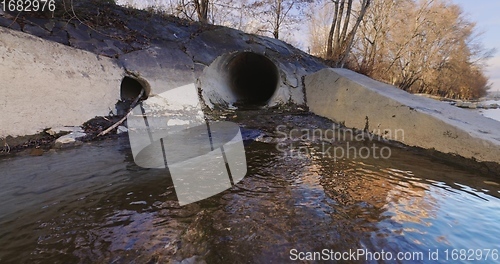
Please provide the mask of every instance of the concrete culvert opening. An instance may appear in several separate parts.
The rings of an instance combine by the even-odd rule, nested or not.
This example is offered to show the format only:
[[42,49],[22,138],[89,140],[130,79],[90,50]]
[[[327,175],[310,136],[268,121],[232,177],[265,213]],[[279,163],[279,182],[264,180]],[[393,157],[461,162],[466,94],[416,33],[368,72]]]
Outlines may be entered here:
[[220,107],[224,108],[229,107],[245,108],[264,107],[273,103],[273,98],[276,96],[280,79],[280,74],[278,68],[272,60],[263,55],[251,52],[235,52],[222,55],[212,62],[210,66],[206,68],[199,80],[199,86],[204,102],[211,108],[215,108]]
[[142,89],[144,89],[144,93],[140,99],[142,100],[147,99],[148,96],[150,91],[150,87],[148,83],[144,80],[137,78],[126,76],[122,80],[120,88],[120,94],[121,100],[125,101],[126,100],[133,100],[138,97]]
[[238,105],[249,106],[255,105],[260,106],[267,104],[267,103],[276,91],[279,79],[278,70],[274,63],[263,55],[247,52],[236,55],[228,64],[229,76],[229,87],[236,98],[236,102]]

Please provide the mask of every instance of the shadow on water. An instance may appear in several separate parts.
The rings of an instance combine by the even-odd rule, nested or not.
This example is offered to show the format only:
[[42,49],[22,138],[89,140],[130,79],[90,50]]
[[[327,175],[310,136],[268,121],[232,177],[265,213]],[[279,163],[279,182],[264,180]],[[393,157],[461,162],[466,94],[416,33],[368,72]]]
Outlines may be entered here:
[[[499,248],[500,226],[498,215],[500,208],[500,186],[498,180],[453,167],[399,148],[391,147],[392,153],[390,159],[333,159],[314,151],[299,155],[286,154],[270,143],[254,142],[246,146],[248,175],[233,188],[206,200],[182,207],[178,206],[171,180],[164,170],[147,170],[134,165],[126,137],[117,141],[92,143],[76,149],[48,153],[41,157],[21,156],[0,160],[0,262],[69,263],[79,262],[124,263],[160,263],[186,260],[211,263],[226,263],[285,262],[290,260],[292,248],[302,252],[327,250],[346,251],[362,248],[374,252],[383,250],[393,252],[423,252],[423,259],[413,262],[426,262],[429,250],[439,249],[443,261],[443,251],[448,248]],[[294,148],[303,146],[313,149],[321,143],[298,141]]]
[[[127,140],[122,138],[117,142],[108,142],[86,145],[81,148],[50,153],[40,157],[27,156],[1,160],[0,165],[2,187],[0,191],[0,262],[57,262],[62,263],[79,262],[114,262],[124,258],[141,260],[141,256],[151,257],[156,254],[170,255],[168,244],[175,240],[175,230],[184,228],[185,224],[177,220],[192,215],[189,205],[180,212],[171,180],[162,170],[148,170],[137,167],[133,162]],[[126,252],[139,251],[133,255]]]

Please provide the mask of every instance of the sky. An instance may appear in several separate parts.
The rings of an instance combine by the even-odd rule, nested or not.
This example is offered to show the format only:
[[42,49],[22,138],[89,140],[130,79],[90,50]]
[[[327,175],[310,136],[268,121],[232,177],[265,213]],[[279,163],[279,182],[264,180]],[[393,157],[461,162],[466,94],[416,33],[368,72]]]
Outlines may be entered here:
[[480,40],[487,49],[495,48],[497,51],[492,58],[488,61],[488,65],[486,73],[492,83],[492,90],[500,91],[500,17],[499,13],[500,9],[500,1],[496,0],[453,0],[453,2],[461,6],[467,18],[471,21],[476,22],[476,26],[479,31],[483,33]]

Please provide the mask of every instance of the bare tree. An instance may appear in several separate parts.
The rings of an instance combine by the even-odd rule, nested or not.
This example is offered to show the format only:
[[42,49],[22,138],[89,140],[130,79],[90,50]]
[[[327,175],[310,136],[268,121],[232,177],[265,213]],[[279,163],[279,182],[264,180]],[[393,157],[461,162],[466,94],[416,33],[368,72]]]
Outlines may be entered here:
[[175,16],[192,20],[197,20],[203,23],[209,23],[209,8],[212,1],[208,0],[169,0],[163,3],[162,7],[157,7]]
[[208,23],[208,14],[209,4],[210,4],[209,0],[192,0],[197,14],[198,20],[199,21],[203,23]]
[[324,58],[326,57],[327,47],[327,39],[329,34],[330,22],[333,16],[333,7],[330,0],[320,0],[310,5],[307,13],[308,25],[308,52],[313,55]]
[[303,9],[314,0],[165,0],[161,9],[173,15],[183,18],[199,21],[203,23],[209,23],[227,26],[239,29],[251,33],[264,34],[268,34],[276,38],[282,37],[282,33],[289,33],[292,28],[294,28],[303,17]]
[[247,10],[249,0],[168,0],[164,8],[171,14],[178,17],[199,21],[203,23],[208,23],[236,28],[242,30],[246,29],[246,24],[250,17],[250,11]]
[[[356,16],[353,12],[353,0],[332,0],[334,7],[334,13],[328,37],[326,57],[335,62],[335,66],[339,67],[343,67],[353,44],[356,32],[370,4],[371,0],[360,0],[359,10]],[[355,20],[354,24],[350,25],[352,16],[354,16]]]
[[487,51],[477,44],[477,34],[475,34],[475,24],[470,22],[465,19],[459,6],[444,0],[423,0],[419,1],[409,0],[380,0],[375,2],[363,19],[349,63],[351,67],[376,79],[390,83],[410,92],[427,93],[449,97],[466,98],[478,97],[486,91],[487,80],[482,72],[485,60],[491,55],[491,51]]
[[386,43],[392,28],[398,26],[394,14],[399,11],[398,7],[404,2],[402,1],[374,1],[365,15],[358,29],[354,46],[352,47],[351,58],[350,62],[355,65],[349,65],[359,72],[371,76],[375,73],[376,66],[378,68],[384,59],[384,55],[388,54]]
[[254,1],[248,5],[248,9],[251,10],[251,16],[260,20],[261,24],[257,31],[263,33],[269,33],[276,39],[280,38],[280,34],[285,28],[289,28],[298,23],[300,20],[299,16],[302,10],[307,3],[312,2],[309,0],[263,0],[261,1]]
[[210,21],[214,24],[225,26],[238,29],[244,31],[252,31],[249,26],[249,22],[251,18],[251,12],[248,8],[250,0],[212,0],[209,11],[209,17]]

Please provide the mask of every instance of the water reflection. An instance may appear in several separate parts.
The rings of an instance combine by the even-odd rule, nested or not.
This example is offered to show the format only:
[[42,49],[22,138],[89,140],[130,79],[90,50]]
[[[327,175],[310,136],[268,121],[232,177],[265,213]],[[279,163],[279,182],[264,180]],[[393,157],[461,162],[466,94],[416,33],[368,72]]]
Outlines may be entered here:
[[[500,108],[496,108],[498,109],[484,109],[476,110],[484,116],[498,121],[500,122]],[[500,101],[494,100],[491,100],[482,102],[484,105],[496,104],[499,105],[500,103]]]
[[[224,234],[228,239],[222,239],[216,234],[209,244],[213,245],[207,257],[212,261],[248,259],[252,262],[281,261],[290,257],[289,251],[293,248],[303,251],[317,251],[325,248],[337,251],[347,251],[351,249],[364,248],[370,251],[411,252],[421,252],[428,254],[429,249],[434,250],[439,249],[441,255],[446,248],[492,248],[499,247],[495,237],[499,235],[497,217],[499,203],[497,187],[487,186],[483,182],[491,180],[473,173],[457,170],[424,157],[410,154],[403,150],[395,150],[392,159],[382,161],[377,159],[334,161],[313,155],[308,159],[296,159],[279,157],[281,153],[264,144],[254,148],[261,150],[250,155],[251,175],[243,184],[245,190],[224,195],[225,207],[216,211],[216,217],[211,219],[220,223],[213,233]],[[456,205],[455,200],[463,196],[473,199]],[[457,186],[456,181],[467,183],[467,189]],[[481,186],[481,190],[469,186]],[[496,196],[489,196],[488,192],[493,192]],[[481,216],[474,215],[481,212]]]
[[[325,169],[324,186],[331,197],[345,205],[357,205],[357,209],[349,209],[345,214],[358,219],[362,218],[364,223],[377,222],[372,228],[369,241],[361,240],[364,247],[375,250],[385,249],[394,252],[410,251],[415,252],[426,252],[437,249],[441,252],[448,248],[497,248],[500,244],[494,239],[500,235],[497,213],[500,207],[498,186],[492,185],[487,178],[477,174],[456,169],[420,156],[409,155],[400,149],[393,149],[392,159],[382,160],[367,159],[360,161],[346,160],[340,161],[333,174],[328,175],[329,169]],[[373,212],[379,212],[378,218],[373,218]],[[349,207],[341,206],[344,210]]]

